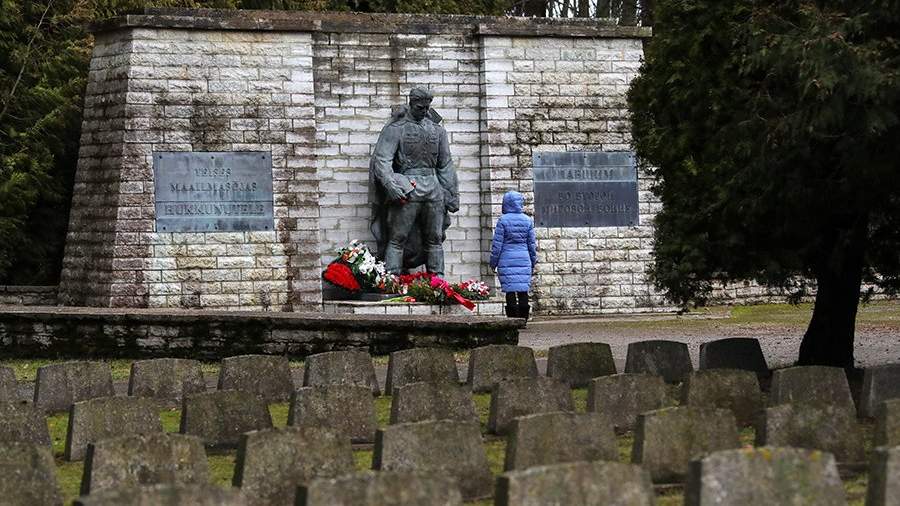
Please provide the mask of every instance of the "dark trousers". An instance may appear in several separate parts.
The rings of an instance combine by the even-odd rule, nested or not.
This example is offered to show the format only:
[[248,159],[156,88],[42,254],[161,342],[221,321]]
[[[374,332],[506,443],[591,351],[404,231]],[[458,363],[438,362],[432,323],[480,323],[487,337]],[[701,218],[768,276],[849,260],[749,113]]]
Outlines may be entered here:
[[527,292],[506,292],[506,315],[509,317],[528,318],[530,311],[529,301]]

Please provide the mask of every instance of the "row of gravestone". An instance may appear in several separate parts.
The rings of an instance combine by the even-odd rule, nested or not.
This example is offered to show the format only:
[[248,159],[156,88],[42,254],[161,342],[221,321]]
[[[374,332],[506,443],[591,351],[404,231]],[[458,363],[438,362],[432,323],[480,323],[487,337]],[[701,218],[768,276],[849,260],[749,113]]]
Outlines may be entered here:
[[[76,401],[113,395],[111,372],[106,364],[94,362],[70,362],[39,367],[34,394],[35,407],[47,412],[64,411]],[[253,393],[268,402],[288,400],[295,389],[288,359],[279,356],[247,355],[223,359],[221,364],[218,383],[219,390],[239,390]],[[178,359],[157,359],[133,362],[129,382],[129,395],[178,402],[186,395],[207,391],[199,361]],[[471,350],[466,384],[475,392],[488,392],[499,381],[517,378],[536,378],[538,373],[533,351],[529,348],[507,345],[493,345]],[[562,381],[572,387],[589,386],[594,378],[614,375],[616,371],[609,346],[602,343],[576,343],[549,348],[547,376]],[[379,390],[371,357],[364,350],[323,353],[306,357],[303,386],[318,386],[342,384],[369,386],[376,395]],[[385,390],[391,394],[395,388],[413,382],[459,382],[457,367],[451,351],[435,348],[420,348],[391,353]],[[630,344],[626,364],[626,373],[645,373],[689,383],[693,375],[686,345],[670,341],[646,341]],[[758,341],[751,339],[726,339],[701,345],[701,370],[727,368],[751,370],[759,375],[766,371]],[[858,412],[861,417],[874,417],[877,404],[886,399],[900,397],[900,364],[866,368]],[[0,367],[0,401],[17,399],[17,384],[12,369]],[[830,395],[833,390],[831,382],[820,383],[806,379],[804,387]],[[746,420],[748,407],[743,401],[731,407],[740,420]],[[728,353],[738,357],[758,357],[735,363],[726,361]],[[639,388],[656,391],[658,385]],[[741,385],[749,387],[749,380],[741,380]],[[798,375],[798,381],[804,381],[804,375]],[[780,396],[776,388],[772,396]],[[845,399],[831,399],[840,403]]]
[[[34,397],[35,406],[48,412],[64,411],[74,402],[113,395],[110,369],[101,363],[70,362],[40,367],[37,374]],[[249,355],[227,358],[222,361],[218,389],[238,389],[253,392],[269,401],[287,401],[293,390],[292,376],[286,357]],[[202,392],[207,388],[198,361],[177,359],[159,359],[134,362],[129,381],[129,395],[179,400],[186,394]],[[496,381],[513,377],[536,377],[538,373],[532,349],[498,344],[474,350],[470,355],[467,383],[477,392],[488,392]],[[574,387],[585,387],[591,378],[617,373],[609,345],[602,343],[575,343],[549,348],[547,374]],[[320,353],[306,358],[303,386],[347,383],[371,386],[376,395],[379,390],[370,356],[364,350]],[[385,390],[390,395],[394,387],[411,382],[441,378],[458,381],[458,373],[451,351],[437,349],[414,349],[391,354]],[[625,372],[656,374],[668,382],[682,381],[687,373],[693,370],[686,344],[670,341],[643,341],[629,345]],[[763,374],[768,371],[757,340],[748,339],[726,339],[703,344],[700,351],[701,369],[730,367],[751,370]],[[18,396],[14,372],[8,368],[0,368],[0,400],[15,400]]]
[[[90,445],[82,483],[81,505],[157,504],[340,505],[386,505],[453,504],[494,495],[496,505],[566,504],[571,505],[653,505],[653,468],[605,460],[612,454],[588,454],[582,449],[582,459],[506,471],[495,480],[490,470],[477,424],[444,420],[395,425],[379,431],[373,462],[375,472],[355,473],[350,441],[327,429],[289,427],[248,432],[241,437],[231,491],[208,486],[209,473],[202,443],[198,437],[163,433],[107,439]],[[685,465],[685,502],[689,505],[807,504],[846,505],[834,457],[829,453],[805,449],[766,446],[753,449],[710,449]],[[20,442],[0,444],[0,496],[10,505],[61,505],[52,456],[47,448]],[[900,502],[900,446],[875,448],[870,469],[867,506],[887,506]],[[555,413],[517,419],[516,424],[524,427],[539,419],[537,431],[562,423],[547,437],[572,428],[572,414]]]
[[[840,369],[821,367],[801,367],[775,371],[770,406],[757,421],[757,444],[808,447],[832,452],[840,461],[857,462],[863,459],[862,435],[851,410],[852,403],[845,377]],[[748,425],[761,405],[761,395],[754,375],[744,370],[709,370],[690,373],[681,403],[690,408],[709,408],[708,424],[681,421],[681,415],[643,417],[648,425],[660,427],[658,433],[638,426],[650,439],[659,435],[665,448],[672,445],[667,433],[684,433],[685,442],[703,438],[692,430],[721,426],[720,440],[736,439],[736,426]],[[264,400],[248,392],[226,390],[186,396],[182,404],[181,433],[197,435],[209,446],[234,446],[244,432],[273,426]],[[292,395],[288,425],[329,427],[356,442],[372,442],[376,426],[373,401],[369,387],[337,385],[301,388]],[[66,458],[80,461],[89,442],[121,435],[162,431],[156,403],[150,399],[131,397],[107,397],[78,402],[71,406],[66,441]],[[588,391],[588,410],[602,416],[613,428],[628,431],[641,416],[670,404],[661,378],[639,374],[622,374],[592,379]],[[550,378],[528,378],[496,382],[491,399],[488,431],[506,435],[517,417],[544,412],[573,410],[572,393],[564,383]],[[411,383],[395,389],[391,410],[391,423],[439,419],[478,422],[471,391],[450,381]],[[46,421],[39,411],[24,403],[0,404],[2,424],[0,440],[27,440],[49,445]],[[877,422],[878,444],[895,444],[898,421],[893,402],[885,403]],[[635,450],[635,460],[642,458]],[[694,451],[687,447],[681,453]]]
[[[672,446],[687,441],[708,440],[737,441],[737,428],[756,423],[757,445],[794,446],[823,450],[834,454],[842,463],[863,461],[863,436],[852,409],[852,401],[842,369],[810,366],[777,370],[774,375],[769,408],[764,408],[756,377],[748,371],[720,369],[691,372],[682,391],[681,408],[673,408],[661,377],[630,373],[594,378],[588,386],[587,409],[612,429],[623,431],[637,428],[636,438],[658,439],[669,454]],[[200,437],[208,447],[235,447],[243,433],[273,427],[265,400],[247,391],[223,390],[184,396],[182,403],[180,432]],[[77,402],[70,407],[64,456],[71,461],[83,459],[88,443],[122,435],[162,432],[157,401],[139,397],[103,397]],[[353,442],[373,442],[377,425],[371,389],[366,386],[334,385],[301,388],[292,394],[287,425],[330,428]],[[555,411],[574,412],[572,393],[566,384],[552,378],[534,377],[496,382],[492,391],[487,430],[497,435],[509,435],[517,417]],[[472,393],[467,387],[448,381],[408,383],[394,390],[389,423],[394,424],[444,419],[475,423],[479,422]],[[24,440],[46,445],[50,443],[46,420],[41,412],[26,402],[0,403],[0,441]],[[900,400],[884,401],[876,419],[876,444],[900,445]],[[641,461],[644,450],[635,445],[634,460]],[[697,410],[705,412],[701,418],[684,415]],[[722,429],[709,437],[702,430]],[[676,455],[695,452],[687,446]],[[683,436],[671,439],[671,433]]]
[[[757,422],[758,443],[811,447],[832,452],[842,461],[861,461],[862,437],[852,413],[853,403],[843,370],[823,367],[800,367],[775,371],[769,409],[762,412],[759,385],[752,372],[734,370],[705,370],[688,373],[682,393],[682,405],[730,409],[741,426]],[[264,428],[266,387],[293,391],[288,364],[282,357],[244,356],[223,360],[218,386],[239,389],[257,398],[250,400],[224,389],[219,396],[195,394],[184,396],[182,432],[201,435],[210,445],[234,445],[242,431]],[[370,356],[362,352],[335,352],[309,357],[304,382],[329,384],[333,387],[305,387],[292,395],[290,424],[333,427],[357,441],[371,441],[375,426],[371,395],[367,395],[374,372]],[[488,429],[495,434],[506,434],[510,421],[517,416],[557,410],[573,410],[569,386],[553,378],[538,378],[532,350],[513,346],[491,346],[473,350],[470,360],[470,385],[514,376],[520,379],[494,382]],[[459,384],[452,354],[444,349],[417,349],[391,354],[389,381],[403,386],[393,387],[392,423],[437,419],[477,420],[470,392]],[[161,430],[153,403],[139,399],[99,398],[90,403],[84,401],[71,405],[66,455],[71,459],[81,459],[87,442],[124,433]],[[618,430],[631,429],[638,414],[671,404],[661,377],[628,373],[591,379],[588,390],[588,411],[604,413]],[[131,393],[157,393],[167,390],[147,388],[162,378],[177,377],[177,371],[191,370],[190,361],[163,359],[133,363]],[[866,391],[887,397],[897,385],[897,366],[883,366],[866,370]],[[95,378],[103,375],[77,373],[105,368],[97,363],[69,363],[46,366],[54,372],[44,376]],[[10,420],[39,420],[33,426],[45,425],[24,406],[15,405],[4,410],[17,413]],[[893,422],[888,409],[878,418],[879,434],[890,432]],[[244,419],[217,424],[218,412]],[[26,432],[7,422],[9,434]],[[580,348],[598,349],[606,345],[582,344]],[[145,374],[146,369],[170,374]],[[105,381],[78,385],[110,383]],[[352,383],[367,385],[353,388]]]

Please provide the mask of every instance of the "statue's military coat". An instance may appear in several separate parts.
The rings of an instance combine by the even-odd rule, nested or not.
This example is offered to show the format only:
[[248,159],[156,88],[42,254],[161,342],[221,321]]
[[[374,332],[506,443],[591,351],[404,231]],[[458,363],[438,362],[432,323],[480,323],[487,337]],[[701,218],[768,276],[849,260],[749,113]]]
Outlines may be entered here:
[[[448,229],[450,222],[449,212],[455,212],[459,207],[458,182],[450,154],[447,132],[440,124],[441,118],[433,109],[429,109],[427,116],[418,124],[407,117],[407,105],[395,109],[390,120],[383,129],[376,144],[370,165],[369,196],[372,212],[370,228],[377,242],[378,256],[383,259],[388,240],[387,205],[403,197],[413,202],[443,200],[445,206],[443,230]],[[404,267],[412,268],[425,263],[425,257],[417,224],[410,234],[404,253]],[[411,169],[434,169],[434,176],[406,175],[402,173]]]

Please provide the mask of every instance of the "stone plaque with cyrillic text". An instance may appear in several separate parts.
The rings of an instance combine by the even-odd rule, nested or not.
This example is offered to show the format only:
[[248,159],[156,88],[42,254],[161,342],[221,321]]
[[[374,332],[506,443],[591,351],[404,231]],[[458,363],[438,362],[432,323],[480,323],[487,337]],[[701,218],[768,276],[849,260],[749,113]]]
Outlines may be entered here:
[[542,227],[589,227],[634,226],[639,224],[637,173],[634,154],[630,152],[540,152],[533,154],[535,225]]
[[152,155],[155,185],[156,232],[212,232],[235,231],[265,231],[274,229],[272,169],[271,154],[267,152],[157,152]]

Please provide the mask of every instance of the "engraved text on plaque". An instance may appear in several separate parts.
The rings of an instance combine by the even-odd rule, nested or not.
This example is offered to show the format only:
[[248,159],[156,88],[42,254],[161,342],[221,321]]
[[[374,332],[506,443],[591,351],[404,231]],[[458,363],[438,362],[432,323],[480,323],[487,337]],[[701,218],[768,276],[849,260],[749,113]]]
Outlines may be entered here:
[[152,155],[155,186],[155,203],[157,232],[265,231],[274,229],[271,153],[266,152],[157,152]]
[[543,227],[587,227],[634,226],[638,224],[638,194],[635,158],[633,152],[540,152],[533,154],[535,225]]

